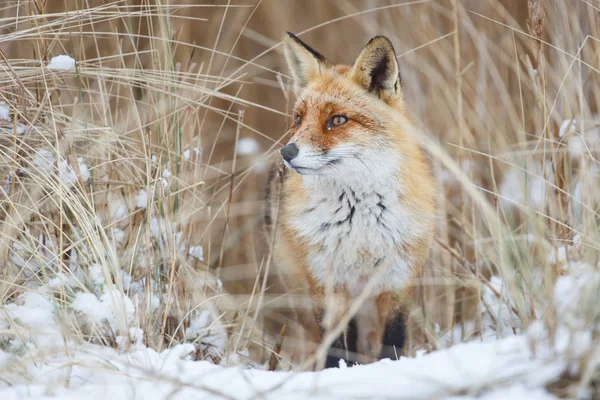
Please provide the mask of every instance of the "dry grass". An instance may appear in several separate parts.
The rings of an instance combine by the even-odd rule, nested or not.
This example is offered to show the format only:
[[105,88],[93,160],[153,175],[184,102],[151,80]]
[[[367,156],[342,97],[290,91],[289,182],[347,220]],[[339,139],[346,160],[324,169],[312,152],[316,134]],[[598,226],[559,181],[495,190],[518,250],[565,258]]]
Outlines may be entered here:
[[[435,282],[421,291],[427,305],[415,313],[425,328],[426,340],[414,344],[431,350],[447,344],[445,331],[459,326],[458,341],[484,335],[484,314],[492,317],[498,337],[523,332],[531,320],[542,319],[554,327],[559,321],[551,306],[554,283],[574,261],[596,266],[599,260],[598,209],[598,132],[600,7],[592,1],[453,0],[391,1],[250,0],[230,1],[76,1],[8,0],[0,5],[0,100],[10,106],[10,121],[0,121],[0,174],[7,177],[0,194],[2,276],[0,282],[0,299],[3,304],[53,281],[52,293],[65,315],[65,324],[72,337],[114,344],[118,332],[83,321],[68,308],[78,292],[100,293],[99,280],[138,301],[135,323],[145,331],[145,344],[160,349],[186,340],[186,329],[201,310],[208,310],[213,322],[197,338],[201,358],[265,361],[275,345],[287,299],[276,290],[275,267],[264,244],[259,222],[267,164],[286,136],[292,97],[278,42],[284,29],[294,32],[335,62],[351,62],[372,34],[388,35],[397,47],[408,106],[439,169],[444,214],[433,258],[445,273],[435,272]],[[68,54],[78,61],[76,70],[65,72],[45,68],[53,55]],[[507,324],[485,299],[490,289],[510,312]],[[255,154],[239,154],[237,143],[246,137],[256,140],[261,150]],[[203,246],[203,260],[189,254],[192,246]],[[118,330],[125,331],[132,322],[120,317]],[[147,204],[137,204],[141,189],[148,193]],[[505,285],[498,290],[491,276],[500,276]],[[457,323],[473,318],[475,330]],[[584,366],[573,380],[590,375]],[[89,179],[82,179],[81,168],[88,167]],[[158,296],[160,307],[153,309],[153,296]],[[227,344],[214,349],[217,338]],[[71,181],[65,175],[74,173],[80,177]]]

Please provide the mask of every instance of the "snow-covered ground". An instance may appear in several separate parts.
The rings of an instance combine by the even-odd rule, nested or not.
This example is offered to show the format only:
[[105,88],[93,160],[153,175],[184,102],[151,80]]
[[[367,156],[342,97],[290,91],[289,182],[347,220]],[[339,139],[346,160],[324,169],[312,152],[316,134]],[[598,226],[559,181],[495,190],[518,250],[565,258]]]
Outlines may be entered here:
[[[197,347],[192,343],[181,344],[160,353],[143,345],[144,331],[130,326],[128,335],[116,336],[116,348],[92,344],[64,335],[56,305],[51,298],[37,292],[27,292],[12,303],[3,306],[0,316],[0,342],[5,350],[0,350],[0,399],[178,399],[215,398],[248,399],[257,398],[280,399],[390,398],[405,399],[554,399],[545,387],[566,371],[577,372],[578,362],[590,349],[591,335],[577,318],[579,311],[572,305],[585,306],[578,294],[598,287],[598,276],[589,266],[580,266],[572,275],[562,277],[556,284],[555,296],[560,297],[555,306],[564,314],[563,323],[551,338],[543,321],[536,321],[527,329],[500,339],[484,335],[486,339],[456,344],[450,348],[399,360],[384,360],[370,365],[336,368],[318,372],[270,372],[259,366],[240,365],[234,366],[216,365],[210,362],[192,360]],[[76,295],[71,308],[95,321],[105,321],[115,331],[119,331],[119,318],[132,322],[136,307],[128,298],[112,288],[107,290],[99,297],[89,292]]]
[[57,348],[56,352],[39,357],[11,357],[4,353],[0,357],[4,371],[2,380],[9,384],[0,390],[0,399],[22,399],[158,399],[226,398],[243,399],[261,398],[278,399],[385,398],[408,399],[470,398],[489,399],[550,399],[555,398],[543,389],[544,385],[559,375],[565,368],[566,362],[542,360],[533,356],[526,336],[518,336],[496,341],[466,343],[416,358],[405,358],[397,361],[385,360],[369,365],[327,370],[317,373],[271,372],[244,367],[220,367],[205,361],[190,361],[185,358],[195,351],[193,344],[184,344],[161,353],[139,346],[128,354],[109,348],[87,344],[74,347]]

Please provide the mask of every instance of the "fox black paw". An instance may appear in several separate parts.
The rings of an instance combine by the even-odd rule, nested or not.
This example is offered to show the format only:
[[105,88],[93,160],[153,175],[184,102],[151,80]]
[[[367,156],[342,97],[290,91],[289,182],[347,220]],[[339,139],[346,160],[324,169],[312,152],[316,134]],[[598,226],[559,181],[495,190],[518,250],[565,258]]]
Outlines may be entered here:
[[404,316],[400,313],[395,319],[390,321],[386,326],[386,329],[384,334],[382,351],[379,359],[389,358],[393,360],[400,358],[406,339],[406,325]]
[[357,352],[357,329],[356,322],[352,320],[346,330],[346,338],[344,338],[344,334],[340,335],[331,346],[328,353],[325,365],[325,368],[338,368],[342,359],[348,367],[357,364],[355,359]]
[[[356,322],[352,320],[347,328],[345,341],[343,334],[339,336],[329,349],[325,365],[326,368],[334,368],[339,367],[340,360],[343,360],[347,366],[352,366],[357,364],[357,341],[358,335]],[[394,360],[399,359],[402,353],[406,338],[406,327],[404,315],[398,315],[396,318],[388,322],[384,333],[382,350],[378,359],[388,358]]]

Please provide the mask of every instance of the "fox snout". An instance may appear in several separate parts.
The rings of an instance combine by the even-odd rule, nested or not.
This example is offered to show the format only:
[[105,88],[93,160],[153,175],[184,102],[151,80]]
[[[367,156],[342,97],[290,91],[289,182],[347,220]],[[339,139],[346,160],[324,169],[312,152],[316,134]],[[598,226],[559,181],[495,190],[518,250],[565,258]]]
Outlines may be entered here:
[[288,163],[299,154],[299,149],[295,143],[291,143],[281,148],[280,152],[284,160],[288,162]]

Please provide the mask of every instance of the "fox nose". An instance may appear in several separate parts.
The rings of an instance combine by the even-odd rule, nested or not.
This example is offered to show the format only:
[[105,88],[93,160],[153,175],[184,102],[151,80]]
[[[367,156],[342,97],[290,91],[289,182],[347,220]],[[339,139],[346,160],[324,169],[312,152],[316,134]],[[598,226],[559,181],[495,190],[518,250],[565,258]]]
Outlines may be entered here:
[[291,143],[281,148],[280,152],[285,161],[289,162],[298,155],[299,151],[299,150],[295,143]]

